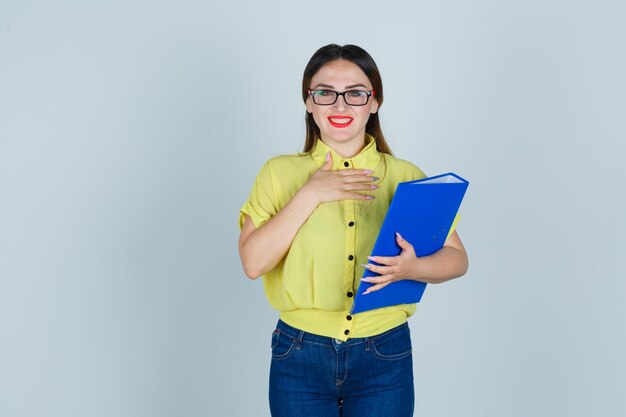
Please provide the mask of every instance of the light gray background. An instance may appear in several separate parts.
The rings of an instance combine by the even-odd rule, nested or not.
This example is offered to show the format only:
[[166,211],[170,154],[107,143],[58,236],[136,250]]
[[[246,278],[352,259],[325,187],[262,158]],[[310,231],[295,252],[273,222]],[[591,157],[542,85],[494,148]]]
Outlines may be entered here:
[[277,316],[266,303],[261,284],[243,276],[236,249],[238,212],[262,163],[271,156],[302,150],[304,108],[299,96],[302,70],[314,50],[328,43],[355,43],[366,48],[380,65],[387,98],[381,110],[384,130],[395,153],[433,175],[453,170],[471,181],[459,230],[472,260],[468,275],[460,280],[429,288],[411,321],[415,364],[416,416],[516,417],[537,416],[625,416],[626,339],[623,260],[626,203],[623,168],[626,133],[626,7],[622,1],[362,1],[152,1],[141,2],[3,1],[0,7],[0,415],[8,417],[53,416],[107,417],[266,416],[270,334]]

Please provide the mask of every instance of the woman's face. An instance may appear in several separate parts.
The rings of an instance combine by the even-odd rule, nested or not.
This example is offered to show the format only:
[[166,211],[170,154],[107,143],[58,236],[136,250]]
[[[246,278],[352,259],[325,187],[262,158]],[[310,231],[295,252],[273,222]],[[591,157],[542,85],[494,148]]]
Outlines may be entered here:
[[[315,121],[321,132],[321,139],[327,144],[335,149],[358,147],[359,150],[363,146],[366,126],[369,116],[377,111],[378,103],[373,94],[366,105],[360,106],[347,105],[343,96],[339,96],[333,105],[319,105],[314,103],[311,96],[307,97],[306,104],[307,111],[312,114]],[[366,74],[355,64],[346,60],[334,60],[321,67],[311,80],[310,90],[333,90],[339,92],[344,92],[349,90],[372,91],[372,86]]]

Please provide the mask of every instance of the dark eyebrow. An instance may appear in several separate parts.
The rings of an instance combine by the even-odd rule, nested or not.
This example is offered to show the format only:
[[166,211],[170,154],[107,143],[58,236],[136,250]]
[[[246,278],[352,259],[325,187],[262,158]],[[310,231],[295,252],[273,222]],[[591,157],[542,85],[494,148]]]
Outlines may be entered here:
[[326,84],[321,83],[319,84],[318,84],[314,87],[313,88],[314,90],[320,88],[320,87],[332,89],[334,88],[333,86]]
[[351,89],[356,87],[360,87],[367,88],[367,86],[363,84],[354,84],[356,85],[351,85],[346,87],[346,89]]
[[[314,90],[320,88],[320,87],[325,88],[332,89],[335,87],[334,86],[326,84],[321,83],[319,84],[318,84],[313,88]],[[346,90],[352,89],[358,87],[368,88],[366,87],[368,86],[358,83],[360,84],[357,84],[346,86]]]

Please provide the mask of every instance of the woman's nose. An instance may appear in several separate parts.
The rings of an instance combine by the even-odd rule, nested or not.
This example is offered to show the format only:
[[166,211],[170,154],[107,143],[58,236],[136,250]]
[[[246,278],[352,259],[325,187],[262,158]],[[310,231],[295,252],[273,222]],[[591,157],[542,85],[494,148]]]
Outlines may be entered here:
[[339,110],[345,110],[348,106],[346,102],[345,101],[345,97],[346,96],[342,95],[338,97],[337,98],[337,99],[335,103],[334,102],[334,107]]

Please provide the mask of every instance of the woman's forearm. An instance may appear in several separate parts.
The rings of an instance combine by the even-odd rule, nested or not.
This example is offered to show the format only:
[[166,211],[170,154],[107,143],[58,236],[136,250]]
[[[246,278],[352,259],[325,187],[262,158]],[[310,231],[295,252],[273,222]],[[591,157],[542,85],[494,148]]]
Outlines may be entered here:
[[250,219],[245,219],[248,224],[244,224],[244,229],[240,238],[239,249],[244,271],[248,277],[255,279],[269,271],[278,264],[288,251],[298,231],[320,203],[310,194],[301,188],[294,196],[279,212],[256,230]]
[[423,257],[417,258],[415,272],[413,279],[419,281],[429,283],[440,283],[462,276],[467,272],[468,266],[468,257],[464,249],[449,246],[445,246],[431,255]]

